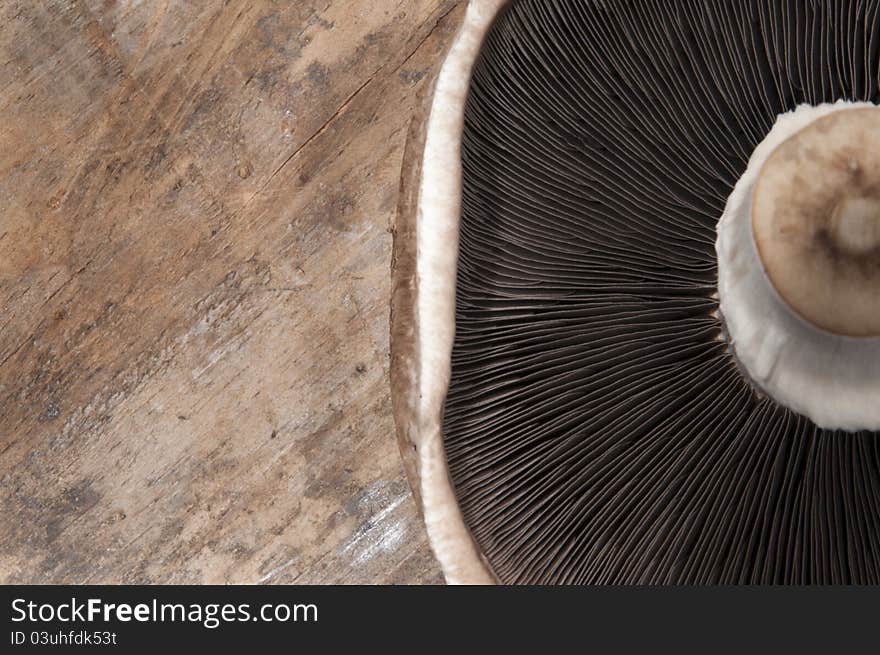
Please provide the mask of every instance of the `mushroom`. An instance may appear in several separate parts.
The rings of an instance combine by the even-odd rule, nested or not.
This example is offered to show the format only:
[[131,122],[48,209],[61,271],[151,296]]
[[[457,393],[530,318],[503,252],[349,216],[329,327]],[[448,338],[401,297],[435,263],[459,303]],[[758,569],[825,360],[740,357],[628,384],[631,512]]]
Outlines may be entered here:
[[396,229],[392,308],[392,395],[401,451],[436,554],[449,582],[663,584],[696,583],[880,583],[880,4],[880,0],[770,0],[752,1],[472,0],[437,79],[425,121],[411,132]]

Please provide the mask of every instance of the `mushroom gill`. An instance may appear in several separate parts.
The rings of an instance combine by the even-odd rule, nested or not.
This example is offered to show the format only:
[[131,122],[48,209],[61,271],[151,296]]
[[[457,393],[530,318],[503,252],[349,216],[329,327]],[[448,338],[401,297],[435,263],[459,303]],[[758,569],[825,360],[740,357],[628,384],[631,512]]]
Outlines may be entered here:
[[[515,0],[497,17],[480,50],[470,81],[461,134],[461,204],[455,276],[455,327],[449,385],[442,411],[442,447],[459,511],[487,571],[503,583],[880,583],[880,442],[876,431],[840,424],[821,427],[756,379],[731,341],[719,309],[717,226],[750,160],[782,114],[829,103],[880,102],[880,3],[876,0],[631,0]],[[858,223],[847,235],[876,234],[857,198],[846,213]],[[836,384],[819,373],[811,382],[817,395]],[[868,359],[869,383],[880,381],[880,359]],[[859,342],[876,356],[876,340]],[[443,522],[428,510],[427,522]]]

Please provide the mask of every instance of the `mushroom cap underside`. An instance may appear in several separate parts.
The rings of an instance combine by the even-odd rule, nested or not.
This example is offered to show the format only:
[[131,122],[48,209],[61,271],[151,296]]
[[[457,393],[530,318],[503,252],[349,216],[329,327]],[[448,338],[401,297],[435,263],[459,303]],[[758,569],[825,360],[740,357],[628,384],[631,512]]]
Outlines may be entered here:
[[[418,379],[417,388],[441,399],[429,412],[415,399],[411,416],[417,450],[440,439],[442,472],[433,482],[450,485],[467,553],[439,554],[445,569],[470,556],[479,578],[511,583],[875,583],[880,582],[880,443],[876,432],[827,430],[770,397],[743,374],[726,339],[717,297],[716,225],[751,155],[779,116],[804,104],[880,101],[880,2],[751,2],[516,0],[499,15],[482,43],[469,82],[460,133],[460,193],[454,265],[434,272],[452,278],[453,313],[417,319],[454,322],[447,379]],[[420,371],[424,352],[414,346],[412,363]]]

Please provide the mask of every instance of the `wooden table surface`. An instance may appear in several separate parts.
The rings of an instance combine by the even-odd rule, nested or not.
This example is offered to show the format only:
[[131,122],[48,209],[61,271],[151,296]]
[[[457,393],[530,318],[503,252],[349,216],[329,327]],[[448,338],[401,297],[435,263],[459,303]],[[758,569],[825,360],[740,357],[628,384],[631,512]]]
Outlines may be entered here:
[[401,163],[409,123],[463,14],[464,3],[451,0],[214,0],[195,3],[182,0],[11,0],[0,3],[0,562],[2,583],[430,583],[442,581],[405,479],[394,436],[388,387],[389,266]]

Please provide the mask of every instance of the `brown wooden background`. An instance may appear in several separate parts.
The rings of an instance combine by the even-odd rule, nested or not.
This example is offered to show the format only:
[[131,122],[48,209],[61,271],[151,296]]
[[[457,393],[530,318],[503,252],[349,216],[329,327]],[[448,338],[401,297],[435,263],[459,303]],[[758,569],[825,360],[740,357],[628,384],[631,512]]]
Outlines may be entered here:
[[63,583],[410,583],[442,581],[407,486],[394,439],[388,388],[388,313],[390,252],[402,154],[409,122],[463,13],[464,3],[451,0],[235,0],[225,1],[8,0],[0,3],[0,507],[0,582]]

